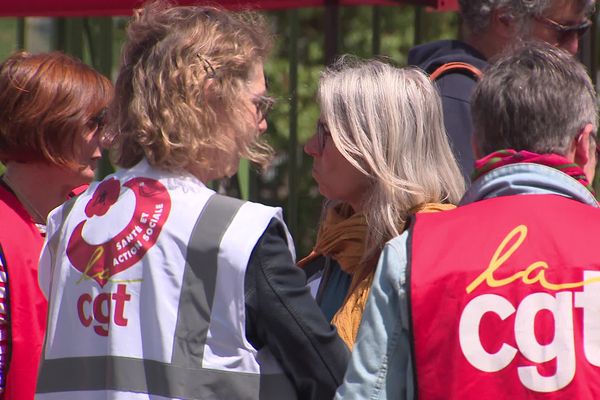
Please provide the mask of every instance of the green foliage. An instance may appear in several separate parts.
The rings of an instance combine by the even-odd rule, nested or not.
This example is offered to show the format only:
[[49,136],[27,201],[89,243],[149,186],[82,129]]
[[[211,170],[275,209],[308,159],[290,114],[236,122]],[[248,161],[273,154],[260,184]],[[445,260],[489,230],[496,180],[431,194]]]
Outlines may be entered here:
[[[311,174],[312,159],[303,152],[303,145],[313,135],[320,108],[314,99],[320,73],[325,67],[325,7],[267,13],[277,35],[275,48],[271,58],[266,63],[265,68],[270,94],[278,100],[275,108],[269,118],[269,128],[265,136],[276,151],[276,157],[271,167],[264,174],[251,173],[250,199],[272,205],[283,206],[289,224],[293,229],[298,256],[304,256],[310,251],[316,235],[322,201]],[[458,30],[456,14],[429,13],[414,7],[380,7],[377,11],[372,7],[344,7],[339,9],[338,54],[350,53],[365,58],[373,57],[373,44],[374,26],[378,27],[379,37],[379,50],[377,56],[387,57],[397,65],[405,65],[408,50],[416,42],[455,37]],[[112,19],[112,33],[106,36],[101,18],[91,18],[80,21],[62,21],[67,28],[77,22],[84,28],[78,32],[88,37],[83,39],[84,48],[81,57],[104,73],[115,78],[118,67],[127,19],[120,17]],[[13,18],[0,19],[0,58],[5,58],[15,49],[17,38],[17,20]],[[290,75],[290,60],[294,59],[293,50],[297,58],[297,86],[293,87]],[[290,115],[293,95],[297,96],[297,116]],[[101,40],[112,41],[112,54],[108,55],[104,50],[106,43]],[[56,46],[69,51],[67,37],[63,43],[56,39]],[[298,36],[293,38],[294,17],[298,17]],[[225,182],[222,187],[231,188],[232,193],[236,192],[235,184]],[[112,58],[112,68],[106,66],[102,57]],[[289,204],[297,204],[297,213],[291,211]],[[297,132],[294,148],[291,132]],[[294,190],[290,192],[289,181],[295,182]],[[296,193],[296,199],[290,199],[290,193]],[[415,26],[419,26],[419,32],[415,35]],[[296,40],[297,48],[291,47]],[[290,165],[295,158],[296,166]]]
[[0,60],[3,60],[9,56],[13,52],[17,49],[17,18],[0,18]]
[[[311,174],[312,158],[303,152],[303,145],[312,136],[319,113],[318,103],[314,100],[320,73],[325,67],[325,8],[306,8],[298,11],[299,31],[297,52],[298,62],[298,85],[296,89],[298,105],[297,127],[298,137],[298,146],[290,149],[290,109],[291,93],[289,69],[290,52],[292,17],[291,12],[274,12],[269,14],[278,37],[276,48],[265,66],[270,93],[279,100],[269,120],[268,140],[277,151],[277,156],[270,170],[257,178],[256,200],[269,204],[283,206],[290,226],[295,227],[296,223],[290,219],[288,183],[290,179],[290,171],[295,174],[298,197],[297,226],[293,233],[299,257],[308,254],[314,242],[323,200],[320,196]],[[418,13],[415,7],[382,7],[379,11],[380,55],[390,58],[396,64],[404,66],[409,48],[413,46],[415,38],[415,19],[419,18],[423,28],[420,36],[425,40],[456,37],[458,22],[455,14]],[[373,57],[373,18],[376,18],[372,7],[348,7],[340,9],[339,54],[349,53],[365,58]],[[297,153],[297,166],[293,169],[289,162],[292,151]]]
[[[325,67],[325,8],[305,8],[295,11],[267,12],[277,36],[275,50],[265,66],[270,94],[279,100],[269,119],[269,128],[265,136],[277,152],[272,167],[263,174],[251,173],[250,178],[250,197],[254,200],[283,207],[294,235],[299,256],[306,255],[314,242],[322,201],[311,175],[312,159],[303,152],[303,145],[312,136],[319,113],[319,108],[314,99],[320,73]],[[405,65],[408,51],[414,44],[439,39],[457,38],[459,30],[459,23],[456,13],[431,13],[413,6],[383,7],[344,7],[339,9],[339,54],[349,53],[365,58],[383,55],[399,66]],[[116,17],[112,19],[112,33],[106,36],[102,18],[90,18],[83,21],[84,32],[89,36],[84,40],[83,59],[114,79],[118,70],[120,51],[124,38],[127,18]],[[17,49],[18,18],[0,18],[0,61]],[[297,86],[293,88],[290,76],[290,61],[293,57],[291,51],[296,51],[298,79]],[[297,48],[290,47],[293,42],[292,32],[294,13],[298,18]],[[292,95],[297,95],[297,116],[290,115]],[[374,31],[379,33],[379,51],[374,55],[373,42]],[[237,188],[231,182],[225,182],[220,185],[235,193]],[[293,131],[297,132],[296,145],[291,147]],[[292,213],[289,204],[298,204],[297,213]],[[294,191],[290,191],[289,185],[291,178],[295,183]],[[297,193],[296,201],[291,201],[289,193]],[[600,174],[596,175],[595,188],[599,187]],[[112,59],[112,67],[105,65],[106,58]],[[110,171],[110,165],[106,165],[103,174]],[[289,163],[295,158],[290,155],[295,155],[296,166]],[[59,47],[65,47],[65,43],[55,43]],[[107,40],[109,51],[108,55],[105,50]],[[4,168],[0,163],[0,175]]]
[[[17,44],[17,39],[16,35],[17,31],[17,22],[16,18],[0,18],[0,62],[9,56],[10,54],[16,50]],[[0,162],[0,176],[4,171],[4,165]]]

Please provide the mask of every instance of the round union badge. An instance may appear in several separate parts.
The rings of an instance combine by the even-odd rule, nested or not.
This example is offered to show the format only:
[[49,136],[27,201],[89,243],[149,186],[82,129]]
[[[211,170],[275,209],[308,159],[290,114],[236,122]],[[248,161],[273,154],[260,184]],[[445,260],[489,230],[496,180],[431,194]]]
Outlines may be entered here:
[[[99,184],[84,209],[86,218],[77,225],[69,239],[66,252],[69,259],[73,266],[82,273],[82,280],[95,280],[102,288],[108,281],[114,281],[113,277],[131,267],[143,258],[148,251],[157,241],[171,208],[171,200],[168,192],[164,185],[157,180],[148,178],[136,177],[122,184],[114,177]],[[129,190],[134,196],[134,209],[129,221],[121,231],[105,242],[97,244],[88,242],[84,237],[83,233],[86,225],[92,218],[104,216]]]

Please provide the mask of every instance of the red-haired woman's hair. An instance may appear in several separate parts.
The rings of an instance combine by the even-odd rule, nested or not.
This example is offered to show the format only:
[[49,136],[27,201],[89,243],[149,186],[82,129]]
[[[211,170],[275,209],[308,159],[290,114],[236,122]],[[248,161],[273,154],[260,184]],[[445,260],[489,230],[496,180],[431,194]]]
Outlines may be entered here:
[[76,136],[87,134],[106,108],[113,95],[112,83],[105,77],[81,61],[59,52],[32,54],[25,52],[17,52],[4,61],[0,66],[0,160],[21,162],[40,161],[60,165],[71,166],[75,164],[77,159]]

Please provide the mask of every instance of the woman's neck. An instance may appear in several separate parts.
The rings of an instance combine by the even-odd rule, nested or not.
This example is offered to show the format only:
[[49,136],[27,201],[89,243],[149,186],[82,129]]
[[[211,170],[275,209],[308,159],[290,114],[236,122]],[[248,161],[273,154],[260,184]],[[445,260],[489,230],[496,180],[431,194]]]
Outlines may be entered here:
[[2,178],[31,216],[35,222],[44,224],[49,212],[61,204],[66,200],[69,193],[73,188],[66,184],[60,178],[65,175],[65,170],[55,166],[43,163],[23,163],[9,162],[6,166],[6,170]]

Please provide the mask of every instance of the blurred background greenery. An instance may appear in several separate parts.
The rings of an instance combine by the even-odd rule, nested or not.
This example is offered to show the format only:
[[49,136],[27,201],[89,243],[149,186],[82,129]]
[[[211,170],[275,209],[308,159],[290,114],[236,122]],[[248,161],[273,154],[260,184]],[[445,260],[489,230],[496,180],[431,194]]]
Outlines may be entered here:
[[[326,65],[326,21],[332,21],[325,8],[305,8],[293,10],[266,12],[277,35],[275,52],[265,65],[270,94],[278,100],[269,120],[268,139],[277,152],[272,166],[260,175],[243,163],[240,172],[241,180],[234,179],[228,182],[220,182],[219,186],[231,193],[268,204],[282,207],[296,243],[298,258],[307,255],[315,239],[322,201],[311,175],[312,159],[303,152],[303,145],[313,133],[319,112],[315,99],[315,92],[320,73]],[[405,65],[409,48],[416,44],[442,38],[457,38],[460,32],[457,13],[428,12],[422,8],[411,6],[355,6],[339,8],[335,16],[338,26],[335,45],[337,54],[353,54],[365,58],[383,55],[399,66]],[[77,56],[114,80],[118,70],[119,54],[127,21],[126,17],[100,18],[0,18],[0,60],[20,47],[35,52],[59,49]],[[110,166],[105,166],[100,177],[110,172]]]

